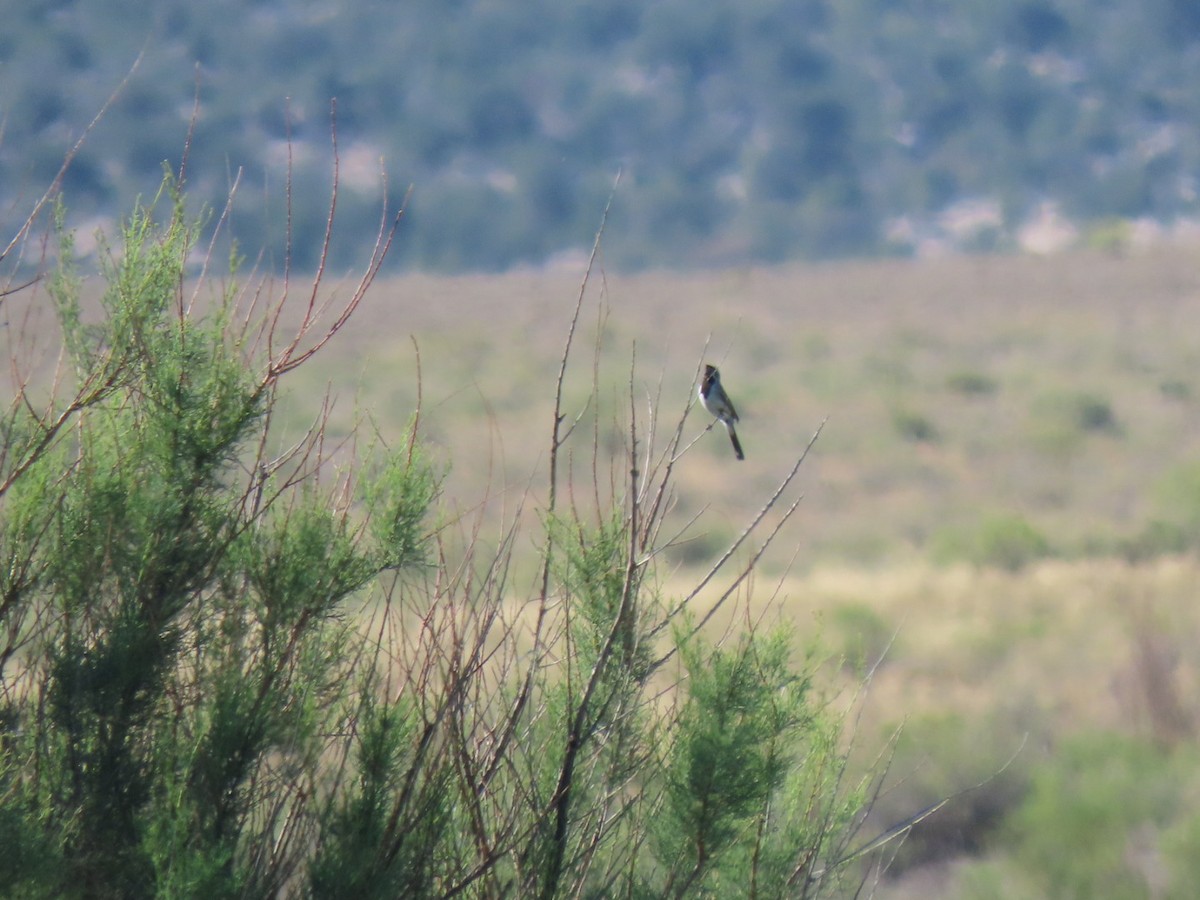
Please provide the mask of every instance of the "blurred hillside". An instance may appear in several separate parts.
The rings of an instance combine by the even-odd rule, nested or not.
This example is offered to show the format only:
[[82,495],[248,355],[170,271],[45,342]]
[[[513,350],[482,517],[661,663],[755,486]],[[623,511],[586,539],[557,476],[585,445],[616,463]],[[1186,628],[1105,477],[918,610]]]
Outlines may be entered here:
[[1035,224],[1111,235],[1111,217],[1173,223],[1196,214],[1200,107],[1200,6],[1189,0],[1057,0],[999,4],[983,0],[717,0],[698,5],[680,0],[536,0],[505,4],[489,0],[187,3],[108,0],[89,2],[8,1],[0,44],[0,209],[23,211],[50,180],[70,145],[144,48],[144,61],[73,167],[66,184],[68,204],[85,224],[112,216],[132,195],[156,188],[164,159],[178,166],[196,93],[202,105],[189,160],[190,194],[220,209],[238,170],[243,172],[232,232],[252,254],[265,244],[279,263],[290,139],[299,264],[311,265],[321,237],[330,171],[329,102],[336,97],[342,181],[340,262],[370,241],[378,221],[381,160],[396,197],[414,185],[410,220],[393,262],[440,270],[490,270],[543,261],[588,244],[616,170],[626,173],[608,234],[607,261],[623,269],[920,251],[931,245],[991,250],[1027,240]]

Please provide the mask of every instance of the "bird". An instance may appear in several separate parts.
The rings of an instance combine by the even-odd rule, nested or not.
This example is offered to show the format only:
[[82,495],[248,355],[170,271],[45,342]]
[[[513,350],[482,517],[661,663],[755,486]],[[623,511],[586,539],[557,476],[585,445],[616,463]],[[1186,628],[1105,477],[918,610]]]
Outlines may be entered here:
[[736,409],[722,386],[718,369],[706,363],[704,376],[699,388],[699,397],[705,409],[726,426],[737,460],[745,459],[734,425],[739,419]]

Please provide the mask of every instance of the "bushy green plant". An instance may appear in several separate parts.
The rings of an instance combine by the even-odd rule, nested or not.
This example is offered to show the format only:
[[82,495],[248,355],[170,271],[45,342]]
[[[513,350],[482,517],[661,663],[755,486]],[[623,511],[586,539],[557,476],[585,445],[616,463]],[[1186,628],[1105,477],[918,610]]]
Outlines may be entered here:
[[1181,378],[1164,378],[1159,384],[1159,392],[1166,399],[1183,403],[1191,400],[1193,396],[1193,389],[1190,382]]
[[[285,338],[281,304],[253,319],[237,286],[184,285],[198,230],[170,180],[156,204],[138,207],[106,259],[100,315],[86,320],[77,281],[66,268],[48,281],[72,370],[39,408],[37,386],[21,381],[0,428],[0,873],[14,894],[57,897],[736,896],[808,896],[831,893],[850,868],[863,793],[847,781],[840,720],[814,693],[811,664],[791,660],[789,635],[747,633],[720,647],[707,642],[696,598],[762,519],[750,524],[691,594],[667,601],[655,587],[655,567],[683,431],[643,469],[636,421],[611,473],[630,472],[629,489],[603,497],[597,473],[591,514],[579,508],[559,456],[568,440],[561,403],[571,341],[564,353],[551,428],[547,495],[538,508],[538,579],[524,596],[511,582],[518,525],[490,552],[476,536],[433,527],[440,478],[413,425],[402,441],[359,458],[343,450],[334,465],[322,418],[298,440],[283,441],[271,415],[283,383],[336,335],[369,286],[379,262],[324,328],[312,307]],[[794,481],[803,454],[763,509],[765,514]],[[749,577],[754,557],[732,581]]]
[[1016,571],[1037,560],[1051,555],[1053,549],[1045,535],[1024,517],[1015,513],[999,513],[986,516],[972,527],[949,527],[940,531],[930,540],[930,552],[934,559],[941,563],[964,561],[983,566],[991,566],[1011,571]]
[[992,394],[998,389],[997,381],[992,377],[982,372],[970,369],[964,369],[952,372],[946,376],[946,385],[949,390],[967,396],[976,396]]
[[1192,545],[1194,539],[1188,528],[1179,523],[1160,519],[1153,519],[1148,522],[1135,534],[1119,543],[1119,550],[1129,561],[1138,562],[1161,555],[1182,553]]
[[935,442],[939,437],[939,432],[934,422],[924,414],[907,408],[900,408],[892,411],[892,424],[898,435],[908,441],[923,443]]
[[1110,400],[1101,394],[1090,391],[1050,391],[1037,398],[1033,405],[1028,429],[1030,439],[1045,455],[1062,458],[1069,457],[1079,449],[1087,438],[1094,436],[1120,436],[1122,429],[1120,422]]
[[1189,896],[1194,889],[1197,830],[1189,796],[1197,787],[1196,748],[1187,746],[1168,752],[1140,740],[1104,732],[1076,735],[1033,771],[1029,797],[1009,821],[1009,839],[1023,871],[1043,889],[1045,896],[1072,898],[1137,898],[1167,889],[1165,896]]
[[[324,743],[329,711],[359,680],[339,659],[354,631],[345,615],[361,591],[386,568],[408,569],[422,561],[421,540],[364,540],[350,505],[315,489],[316,443],[302,441],[295,457],[270,460],[264,453],[270,410],[281,374],[306,352],[293,342],[264,358],[253,353],[253,335],[233,326],[236,293],[186,296],[184,274],[197,232],[170,180],[154,205],[138,207],[124,228],[122,246],[105,254],[100,321],[83,321],[77,280],[65,269],[50,283],[78,393],[35,413],[28,391],[8,411],[6,433],[37,436],[7,442],[3,455],[3,535],[10,566],[2,615],[9,628],[5,672],[7,801],[28,814],[20,829],[59,858],[41,888],[60,896],[238,895],[277,892],[288,879],[287,870],[260,857],[276,840],[271,810],[286,811]],[[375,504],[373,523],[389,514],[409,524],[425,518],[436,482],[423,454],[415,451],[358,488],[369,496],[396,494]]]
[[838,763],[838,722],[814,702],[811,661],[798,669],[791,660],[792,638],[785,630],[743,634],[735,646],[715,647],[689,629],[677,633],[685,679],[678,687],[678,714],[665,724],[649,767],[656,799],[654,817],[645,825],[650,857],[638,871],[633,895],[651,897],[786,897],[837,893],[855,856],[847,845],[864,798],[862,784],[845,793],[838,785],[845,773]]
[[[748,636],[731,648],[714,649],[698,637],[680,637],[680,652],[687,675],[677,728],[661,763],[666,790],[663,812],[653,824],[655,855],[664,872],[660,895],[681,897],[718,892],[730,896],[743,893],[747,874],[757,881],[757,866],[731,852],[742,836],[754,835],[756,845],[790,824],[771,815],[771,800],[781,786],[793,757],[812,750],[806,732],[815,727],[807,697],[809,680],[796,675],[787,664],[787,642],[782,634],[760,638]],[[762,846],[756,846],[750,857],[757,863]]]

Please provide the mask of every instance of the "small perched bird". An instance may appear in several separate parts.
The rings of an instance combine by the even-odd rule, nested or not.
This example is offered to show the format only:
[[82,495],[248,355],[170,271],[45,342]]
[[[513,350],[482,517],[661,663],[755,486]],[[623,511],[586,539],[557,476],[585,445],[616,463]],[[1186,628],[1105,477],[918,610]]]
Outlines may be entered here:
[[704,376],[699,388],[699,397],[705,409],[724,424],[729,434],[734,451],[738,460],[744,460],[744,455],[734,425],[739,419],[736,409],[722,386],[717,368],[706,364]]

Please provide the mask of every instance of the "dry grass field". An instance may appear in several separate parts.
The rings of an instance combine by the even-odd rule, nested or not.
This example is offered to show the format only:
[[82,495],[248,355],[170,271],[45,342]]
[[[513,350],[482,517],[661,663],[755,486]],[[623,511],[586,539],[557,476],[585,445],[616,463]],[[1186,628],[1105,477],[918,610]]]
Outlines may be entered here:
[[[642,416],[652,400],[664,422],[674,423],[688,399],[700,358],[719,364],[741,415],[747,463],[736,466],[716,431],[700,441],[679,470],[683,509],[711,508],[710,528],[733,527],[754,509],[824,419],[828,421],[802,475],[806,495],[799,561],[805,566],[836,560],[878,565],[947,548],[991,518],[1020,516],[1044,536],[1057,556],[1091,552],[1136,536],[1153,519],[1187,514],[1176,506],[1200,455],[1200,267],[1187,249],[1114,258],[1098,255],[819,265],[696,274],[598,275],[591,281],[567,397],[586,397],[591,381],[591,344],[602,331],[600,390],[623,433],[630,364],[636,343],[635,387]],[[581,276],[575,272],[432,278],[414,275],[380,283],[323,361],[345,426],[357,407],[393,431],[416,408],[416,341],[421,350],[424,430],[453,464],[452,493],[470,504],[487,484],[523,488],[544,453],[555,375]],[[300,385],[293,400],[298,414],[309,415],[324,384]],[[697,435],[708,422],[697,409],[687,425]]]
[[[840,683],[857,684],[862,668],[887,651],[861,700],[858,745],[876,749],[903,724],[892,770],[895,784],[878,804],[878,823],[991,777],[1015,755],[1016,760],[975,797],[951,805],[897,860],[909,876],[878,887],[883,896],[990,896],[987,878],[970,880],[945,863],[962,851],[987,851],[961,836],[987,824],[988,803],[1010,803],[1029,771],[1071,735],[1103,728],[1173,746],[1194,741],[1200,705],[1200,566],[1188,550],[1200,520],[1200,263],[1192,247],[1127,254],[846,263],[684,274],[592,275],[566,390],[569,415],[583,409],[596,373],[603,451],[626,446],[631,371],[641,437],[652,409],[660,418],[658,446],[685,409],[701,361],[718,363],[739,410],[746,463],[736,463],[724,436],[695,408],[685,424],[685,441],[700,437],[677,465],[676,518],[701,517],[662,579],[668,596],[723,551],[826,422],[801,472],[801,510],[741,597],[742,611],[794,621],[801,635],[819,632],[832,656],[847,658]],[[558,362],[580,285],[580,270],[446,278],[406,276],[380,283],[318,368],[330,382],[297,384],[286,406],[299,424],[311,416],[328,388],[335,398],[335,431],[366,414],[386,437],[396,437],[416,409],[419,347],[423,433],[450,467],[446,492],[454,509],[473,513],[487,495],[484,521],[497,528],[529,486],[540,490]],[[1000,897],[1014,886],[1000,874]]]

